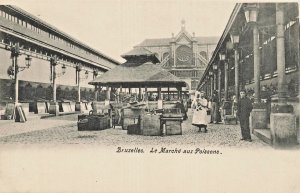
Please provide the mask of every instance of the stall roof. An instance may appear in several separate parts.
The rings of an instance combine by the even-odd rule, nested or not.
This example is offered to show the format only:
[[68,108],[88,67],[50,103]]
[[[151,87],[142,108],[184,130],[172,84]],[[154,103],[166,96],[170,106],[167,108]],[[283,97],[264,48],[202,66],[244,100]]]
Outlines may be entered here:
[[155,87],[161,86],[168,87],[166,86],[175,87],[186,87],[186,82],[180,79],[166,70],[159,66],[149,62],[142,64],[136,64],[126,63],[116,67],[90,82],[88,83],[93,85],[112,86],[121,86],[125,88],[128,87],[144,87],[142,86]]
[[128,52],[120,56],[122,57],[128,61],[140,61],[141,59],[145,61],[149,61],[149,60],[153,62],[154,63],[158,63],[160,62],[158,58],[156,57],[154,53],[147,49],[142,47],[135,47],[135,48]]

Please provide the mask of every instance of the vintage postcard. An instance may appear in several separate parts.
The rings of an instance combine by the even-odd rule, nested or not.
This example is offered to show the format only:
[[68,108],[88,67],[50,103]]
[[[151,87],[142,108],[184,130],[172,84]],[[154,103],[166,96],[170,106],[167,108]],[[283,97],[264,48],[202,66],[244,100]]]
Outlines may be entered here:
[[57,192],[150,193],[162,192],[245,193],[300,193],[299,174],[300,159],[299,100],[299,2],[226,1],[222,0],[207,1],[201,0],[123,0],[61,0],[0,1],[0,192],[11,193]]

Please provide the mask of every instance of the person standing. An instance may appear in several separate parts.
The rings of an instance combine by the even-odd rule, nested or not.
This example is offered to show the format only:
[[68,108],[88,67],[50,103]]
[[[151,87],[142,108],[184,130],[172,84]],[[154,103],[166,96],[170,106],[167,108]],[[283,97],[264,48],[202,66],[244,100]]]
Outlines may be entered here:
[[246,92],[243,90],[241,91],[240,92],[240,99],[237,104],[237,115],[239,119],[240,122],[241,132],[242,137],[241,140],[245,140],[251,142],[251,137],[249,125],[249,120],[250,112],[251,112],[253,108],[251,100],[246,96]]
[[219,108],[218,101],[219,103],[218,95],[217,91],[214,91],[212,96],[211,99],[211,123],[217,123],[219,122],[218,115]]
[[238,104],[237,98],[234,94],[232,97],[232,114],[234,117],[237,125],[237,102]]
[[198,127],[199,128],[199,132],[201,132],[201,128],[204,128],[204,132],[207,132],[208,117],[207,114],[208,106],[208,102],[204,97],[204,92],[196,92],[195,97],[192,103],[193,115],[192,124]]

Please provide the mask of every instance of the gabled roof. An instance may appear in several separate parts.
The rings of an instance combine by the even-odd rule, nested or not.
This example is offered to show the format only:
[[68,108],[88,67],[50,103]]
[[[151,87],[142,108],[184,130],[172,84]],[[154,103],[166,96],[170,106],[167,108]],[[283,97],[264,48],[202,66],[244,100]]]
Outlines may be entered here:
[[152,52],[145,48],[141,47],[135,47],[135,48],[128,52],[120,56],[127,60],[127,62],[131,62],[144,63],[150,61],[152,61],[152,63],[158,63],[160,62],[156,55]]
[[146,39],[141,43],[135,46],[137,47],[138,46],[142,46],[140,47],[145,46],[166,46],[170,45],[170,43],[172,40],[172,38],[161,38],[157,39]]
[[132,65],[128,63],[123,64],[118,66],[111,70],[106,72],[99,77],[88,83],[94,85],[110,85],[121,86],[125,87],[132,86],[145,86],[156,87],[161,85],[164,86],[180,86],[184,87],[186,84],[185,82],[161,67],[152,63],[148,62],[143,64],[137,65],[136,64]]
[[126,56],[138,56],[147,55],[145,56],[153,55],[154,53],[142,47],[135,47],[135,48],[128,52],[122,55],[120,55],[124,58],[126,58]]

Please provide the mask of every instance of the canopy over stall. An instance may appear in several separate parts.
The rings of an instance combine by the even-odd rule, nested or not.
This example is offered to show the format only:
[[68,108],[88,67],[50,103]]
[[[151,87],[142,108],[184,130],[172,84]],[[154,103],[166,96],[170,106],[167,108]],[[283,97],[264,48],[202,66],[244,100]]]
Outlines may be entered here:
[[166,70],[159,66],[149,62],[141,64],[135,63],[125,63],[105,73],[99,77],[90,82],[88,84],[103,86],[119,87],[126,88],[150,87],[186,87],[186,82],[180,79]]

